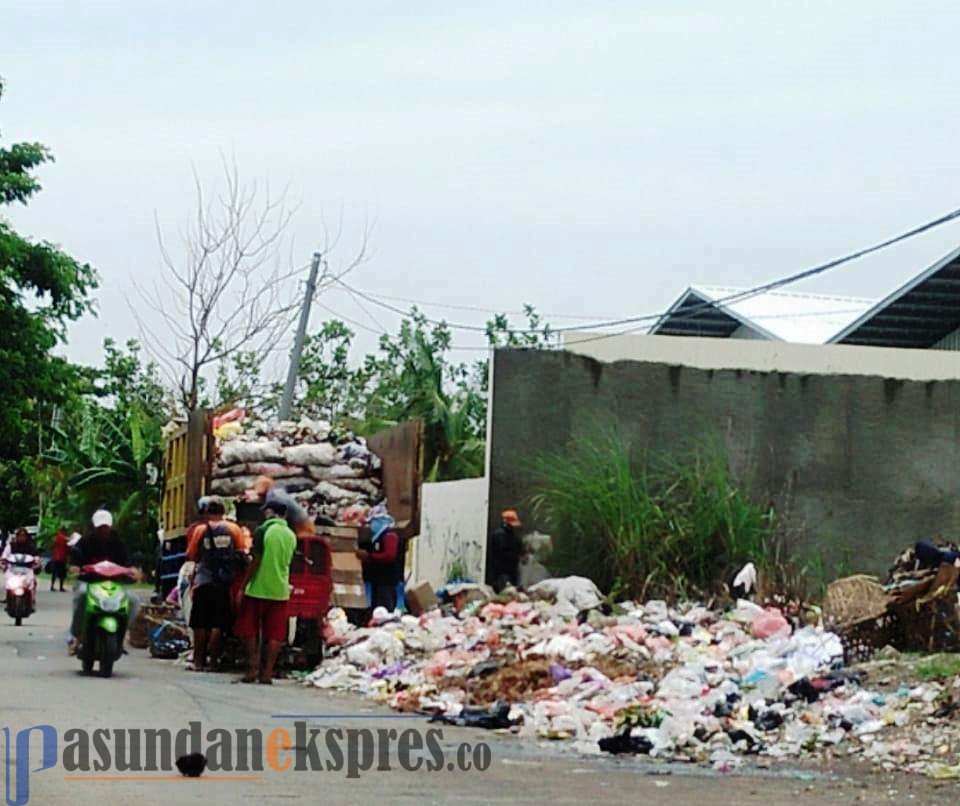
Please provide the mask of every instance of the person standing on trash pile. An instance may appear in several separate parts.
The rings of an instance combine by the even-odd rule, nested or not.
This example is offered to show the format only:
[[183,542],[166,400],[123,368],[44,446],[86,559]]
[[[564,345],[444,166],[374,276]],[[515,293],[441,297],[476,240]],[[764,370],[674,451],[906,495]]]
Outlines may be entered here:
[[238,562],[244,548],[243,533],[238,525],[225,519],[224,503],[212,498],[206,505],[207,520],[202,528],[194,529],[186,551],[187,559],[195,563],[192,585],[192,604],[190,612],[190,625],[194,633],[193,663],[189,668],[194,671],[204,671],[208,668],[207,651],[209,647],[209,668],[216,671],[219,667],[222,636],[232,623],[231,585],[238,571]]
[[[124,567],[129,567],[129,556],[125,544],[113,528],[113,515],[105,509],[99,509],[93,515],[91,521],[92,531],[79,541],[77,561],[79,568],[104,561],[108,561]],[[78,579],[74,588],[73,610],[70,630],[69,651],[74,655],[79,645],[79,635],[83,619],[87,583]],[[136,596],[130,596],[129,624],[134,622],[137,612],[139,603]],[[142,574],[134,573],[135,578],[140,581]]]
[[405,542],[394,528],[395,522],[391,516],[384,512],[371,516],[368,524],[371,530],[371,546],[370,550],[358,549],[356,553],[363,565],[363,577],[368,593],[368,602],[371,608],[383,607],[391,612],[397,608],[399,591],[404,579],[405,563]]
[[286,513],[285,517],[289,526],[297,536],[312,536],[316,534],[316,528],[313,520],[304,508],[297,502],[295,498],[276,485],[275,480],[266,476],[261,476],[255,481],[254,489],[258,499],[266,503],[277,502],[284,505]]
[[486,582],[498,593],[510,585],[517,587],[519,583],[519,569],[522,550],[522,543],[516,531],[523,526],[516,509],[505,509],[501,514],[501,526],[492,532],[488,541]]
[[[252,550],[253,559],[244,576],[244,584],[239,595],[238,614],[234,627],[234,633],[245,641],[249,669],[240,682],[271,684],[277,657],[287,634],[288,625],[287,606],[290,595],[289,577],[291,564],[297,545],[297,537],[287,524],[285,504],[276,500],[264,504],[263,511],[266,519],[255,532]],[[262,669],[260,665],[261,643],[266,645],[266,658]]]

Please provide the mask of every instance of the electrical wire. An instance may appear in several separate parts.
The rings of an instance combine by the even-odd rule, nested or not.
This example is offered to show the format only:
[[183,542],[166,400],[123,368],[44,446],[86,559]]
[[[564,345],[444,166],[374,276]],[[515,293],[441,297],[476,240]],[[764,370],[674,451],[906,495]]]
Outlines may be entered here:
[[[329,306],[318,302],[317,307],[325,311],[336,319],[377,336],[383,336],[390,335],[384,330],[378,330],[364,323],[352,318],[345,316]],[[481,352],[492,350],[491,346],[488,344],[475,346],[463,345],[451,345],[448,349],[456,351]]]
[[[512,316],[524,316],[528,312],[524,310],[501,310],[471,305],[419,300],[412,298],[365,291],[368,296],[381,300],[410,303],[419,307],[447,309],[482,313],[494,315],[502,314]],[[597,315],[587,315],[561,314],[542,312],[537,311],[542,318],[557,319],[564,319],[578,321],[587,321],[597,318]],[[350,293],[347,288],[337,289]]]
[[[717,299],[694,305],[677,315],[678,320],[686,320],[694,317],[703,310],[712,309],[724,304],[743,300],[821,274],[845,264],[881,250],[960,218],[960,208],[879,243],[800,272]],[[568,327],[550,328],[546,331],[554,335],[569,332],[579,332],[646,323],[657,323],[670,314],[669,310],[657,313]],[[408,316],[409,312],[382,301],[367,293],[354,288],[341,280],[336,280],[339,284],[375,305],[402,316]],[[485,327],[424,318],[429,323],[467,332],[487,332]],[[632,327],[625,330],[609,334],[601,334],[590,339],[608,338],[637,331],[643,327]],[[543,333],[544,329],[514,329],[516,335],[530,335]]]

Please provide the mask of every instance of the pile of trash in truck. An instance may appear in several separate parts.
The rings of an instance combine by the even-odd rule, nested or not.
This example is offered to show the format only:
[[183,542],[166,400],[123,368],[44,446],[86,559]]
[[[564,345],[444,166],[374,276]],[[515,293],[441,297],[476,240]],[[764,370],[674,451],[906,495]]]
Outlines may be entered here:
[[338,524],[360,519],[358,512],[382,500],[381,461],[368,448],[364,439],[346,431],[337,431],[328,422],[305,419],[295,422],[270,423],[248,418],[243,410],[236,409],[214,418],[213,429],[215,444],[210,493],[225,497],[244,496],[254,489],[258,478],[267,477],[274,480],[275,486],[294,496],[307,510],[312,517],[322,517]]

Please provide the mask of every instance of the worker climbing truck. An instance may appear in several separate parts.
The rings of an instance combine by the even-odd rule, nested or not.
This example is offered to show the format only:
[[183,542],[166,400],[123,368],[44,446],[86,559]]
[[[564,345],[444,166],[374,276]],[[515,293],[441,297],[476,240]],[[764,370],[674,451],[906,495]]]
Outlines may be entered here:
[[353,610],[366,608],[361,566],[355,551],[370,537],[363,516],[370,506],[385,501],[402,537],[409,542],[419,534],[422,454],[422,423],[417,419],[374,434],[366,441],[317,421],[267,423],[253,419],[240,409],[219,413],[201,410],[167,428],[161,513],[162,543],[159,576],[164,596],[175,584],[185,557],[187,527],[198,519],[197,502],[205,495],[216,495],[234,506],[235,519],[253,533],[262,517],[257,489],[264,476],[272,479],[271,484],[291,496],[314,517],[313,534],[298,533],[298,549],[291,567],[291,614],[299,617],[298,636],[307,635],[306,643],[315,644],[321,634],[323,618],[330,604]]

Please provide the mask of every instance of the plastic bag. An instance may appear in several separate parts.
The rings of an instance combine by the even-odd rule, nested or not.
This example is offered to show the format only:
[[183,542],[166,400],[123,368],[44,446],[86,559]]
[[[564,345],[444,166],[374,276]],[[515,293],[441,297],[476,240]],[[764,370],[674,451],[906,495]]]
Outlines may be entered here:
[[593,581],[583,577],[571,576],[563,578],[547,579],[531,587],[529,592],[533,598],[550,598],[555,600],[561,615],[575,616],[581,611],[598,607],[603,600],[599,590]]
[[243,426],[238,422],[228,422],[214,429],[213,433],[218,440],[225,441],[238,437],[243,433]]
[[751,633],[755,638],[766,639],[785,637],[789,636],[791,631],[790,625],[780,612],[774,609],[769,609],[757,615],[751,622]]

